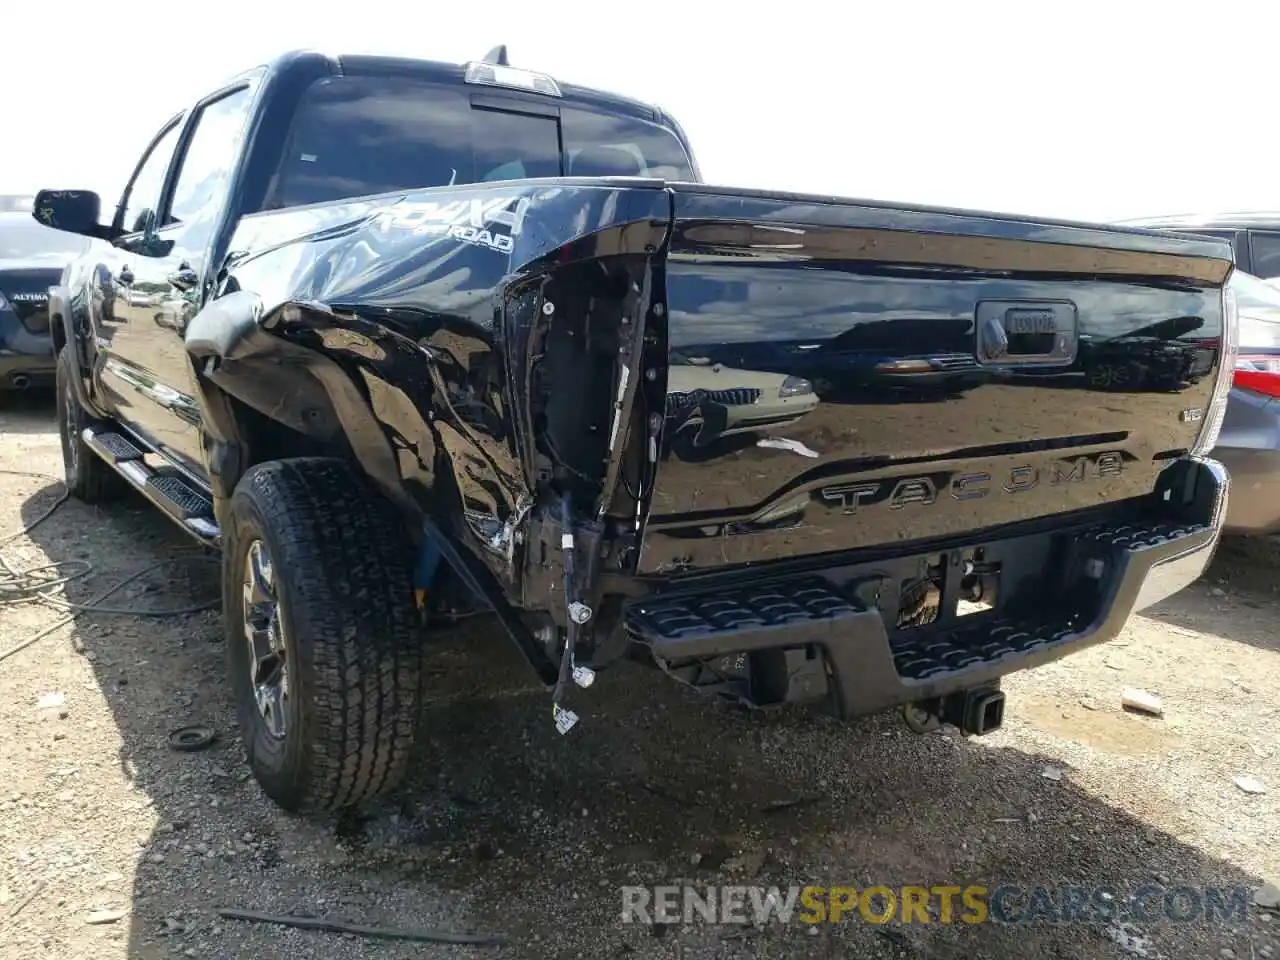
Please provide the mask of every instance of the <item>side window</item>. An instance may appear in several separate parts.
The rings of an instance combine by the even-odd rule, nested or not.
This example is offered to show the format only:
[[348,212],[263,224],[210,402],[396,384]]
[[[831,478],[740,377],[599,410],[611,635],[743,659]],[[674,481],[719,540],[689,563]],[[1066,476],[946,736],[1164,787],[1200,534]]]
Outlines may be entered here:
[[231,172],[237,158],[251,101],[249,89],[239,89],[203,107],[195,119],[195,129],[189,141],[178,172],[166,223],[190,222],[208,214],[225,199]]
[[167,170],[174,152],[181,125],[175,121],[154,144],[132,182],[126,189],[124,214],[121,226],[126,233],[141,232],[146,226],[146,214],[158,208]]
[[1250,231],[1250,245],[1252,257],[1253,275],[1267,279],[1280,277],[1280,233],[1271,233],[1255,231]]

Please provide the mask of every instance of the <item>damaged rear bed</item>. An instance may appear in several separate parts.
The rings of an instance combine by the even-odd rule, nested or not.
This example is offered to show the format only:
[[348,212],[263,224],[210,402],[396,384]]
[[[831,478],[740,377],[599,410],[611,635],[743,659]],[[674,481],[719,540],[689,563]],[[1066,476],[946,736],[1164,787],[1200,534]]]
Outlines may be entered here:
[[1226,352],[1223,285],[1232,265],[1223,244],[1135,231],[641,180],[557,180],[461,187],[243,217],[230,270],[243,337],[217,341],[231,323],[202,313],[186,337],[218,388],[262,410],[271,398],[250,386],[265,369],[288,368],[299,408],[322,411],[298,429],[345,439],[372,478],[422,520],[425,551],[491,604],[545,682],[563,687],[574,666],[607,664],[637,642],[675,677],[758,703],[819,698],[846,715],[919,700],[961,714],[947,696],[986,690],[999,676],[1114,635],[1130,612],[1195,575],[1216,541],[1227,478],[1203,453]]

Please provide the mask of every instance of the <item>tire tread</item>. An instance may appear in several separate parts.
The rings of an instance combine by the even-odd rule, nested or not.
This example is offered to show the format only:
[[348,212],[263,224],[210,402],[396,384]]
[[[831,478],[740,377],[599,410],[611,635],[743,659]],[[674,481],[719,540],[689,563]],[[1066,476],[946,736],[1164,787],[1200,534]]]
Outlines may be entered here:
[[391,790],[403,776],[410,758],[419,708],[422,650],[412,598],[410,547],[397,514],[352,466],[343,461],[323,458],[297,458],[260,464],[245,474],[233,499],[232,516],[241,516],[245,499],[253,501],[265,523],[278,588],[286,595],[287,620],[299,661],[291,673],[291,682],[310,699],[304,705],[304,757],[288,793],[275,799],[295,809],[339,809],[369,801]]
[[[95,421],[72,394],[74,409],[66,407],[68,379],[79,374],[71,367],[75,360],[65,344],[60,350],[56,359],[55,380],[55,401],[59,430],[63,447],[64,469],[67,473],[66,483],[69,494],[84,503],[92,505],[111,502],[120,499],[128,489],[128,484],[111,465],[103,460],[86,445],[81,435],[81,430]],[[70,476],[66,444],[76,445],[77,468],[74,476]]]

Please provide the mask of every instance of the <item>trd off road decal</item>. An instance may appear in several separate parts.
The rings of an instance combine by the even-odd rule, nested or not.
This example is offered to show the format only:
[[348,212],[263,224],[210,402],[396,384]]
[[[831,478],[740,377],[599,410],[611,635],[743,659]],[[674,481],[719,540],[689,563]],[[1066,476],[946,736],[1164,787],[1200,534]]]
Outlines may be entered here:
[[[500,253],[511,254],[515,237],[520,235],[530,202],[526,196],[497,196],[496,197],[464,199],[446,202],[417,202],[398,204],[379,215],[378,223],[385,230],[406,230],[418,235],[433,235],[444,234],[464,242],[486,247]],[[494,227],[506,227],[504,233]]]

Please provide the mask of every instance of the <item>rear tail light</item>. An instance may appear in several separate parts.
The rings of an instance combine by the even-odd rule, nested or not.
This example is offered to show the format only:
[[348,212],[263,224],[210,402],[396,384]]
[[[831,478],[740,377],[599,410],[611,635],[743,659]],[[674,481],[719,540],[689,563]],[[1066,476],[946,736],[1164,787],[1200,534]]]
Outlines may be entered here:
[[1270,397],[1280,398],[1280,356],[1272,355],[1250,355],[1246,354],[1238,357],[1233,376],[1233,386]]
[[1222,346],[1213,390],[1202,428],[1192,451],[1195,455],[1203,455],[1211,451],[1216,444],[1224,420],[1229,393],[1233,383],[1238,353],[1239,323],[1235,291],[1224,285],[1222,297]]

